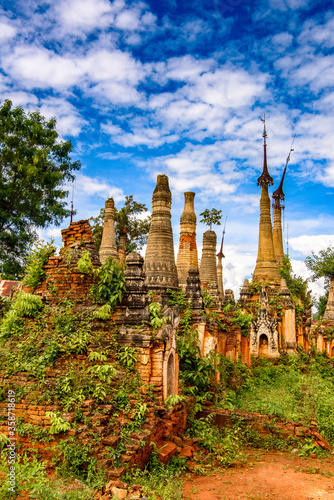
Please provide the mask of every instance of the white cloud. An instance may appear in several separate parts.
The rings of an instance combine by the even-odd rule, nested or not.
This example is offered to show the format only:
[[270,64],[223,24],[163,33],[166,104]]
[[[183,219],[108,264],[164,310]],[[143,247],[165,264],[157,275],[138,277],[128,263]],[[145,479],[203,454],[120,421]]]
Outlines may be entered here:
[[77,195],[84,196],[90,196],[88,197],[97,196],[103,197],[106,199],[111,196],[114,198],[115,203],[122,201],[124,198],[123,190],[108,183],[106,180],[87,176],[82,173],[77,173],[74,185],[75,191],[75,198]]
[[17,31],[15,27],[10,24],[8,24],[8,20],[5,19],[7,18],[0,18],[0,41],[3,42],[12,38],[16,35]]
[[70,136],[75,137],[79,135],[84,126],[88,124],[80,115],[78,111],[74,106],[64,99],[60,98],[49,98],[43,100],[40,106],[40,110],[42,115],[49,119],[52,117],[56,117],[57,121],[57,130],[61,136]]
[[77,29],[79,28],[88,31],[92,30],[97,27],[99,28],[108,26],[114,20],[113,10],[111,4],[108,0],[68,0],[59,2],[56,8],[56,11],[63,25],[69,29]]
[[316,254],[321,250],[334,245],[334,234],[330,235],[316,234],[318,235],[302,235],[298,237],[289,238],[289,244],[293,250],[297,251],[301,253],[306,256],[310,255],[313,250]]
[[15,79],[23,81],[24,85],[30,88],[36,87],[43,88],[63,86],[71,86],[77,83],[83,72],[75,60],[68,57],[62,57],[49,50],[42,48],[30,46],[21,46],[16,47],[12,53],[7,54],[4,58],[4,67]]

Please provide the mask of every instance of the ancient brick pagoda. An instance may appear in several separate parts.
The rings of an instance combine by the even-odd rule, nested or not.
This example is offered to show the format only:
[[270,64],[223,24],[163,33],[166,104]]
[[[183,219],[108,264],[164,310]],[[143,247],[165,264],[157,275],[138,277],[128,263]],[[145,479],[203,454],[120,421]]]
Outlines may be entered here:
[[184,209],[180,219],[180,234],[179,249],[176,263],[179,283],[180,287],[184,289],[186,287],[189,269],[198,268],[198,257],[196,239],[196,216],[194,208],[194,204],[195,192],[185,192],[184,195],[185,198]]
[[171,221],[171,202],[172,198],[167,175],[158,175],[157,182],[152,199],[152,218],[149,232],[144,265],[144,271],[146,275],[146,283],[149,290],[161,297],[161,299],[165,304],[168,298],[165,295],[166,289],[177,290],[179,285],[178,282],[177,268],[175,262],[173,236]]

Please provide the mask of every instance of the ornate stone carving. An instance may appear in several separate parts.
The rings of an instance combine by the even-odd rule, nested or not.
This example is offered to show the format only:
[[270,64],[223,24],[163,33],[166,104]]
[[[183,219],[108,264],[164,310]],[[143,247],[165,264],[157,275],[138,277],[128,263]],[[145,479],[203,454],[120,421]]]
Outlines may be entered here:
[[[257,356],[261,355],[261,350],[263,355],[270,357],[279,357],[278,342],[278,333],[277,328],[278,322],[277,318],[269,318],[269,305],[268,296],[263,287],[259,299],[261,306],[259,310],[257,319],[253,320],[251,326],[250,351],[253,356]],[[261,348],[266,345],[269,346],[267,350]]]

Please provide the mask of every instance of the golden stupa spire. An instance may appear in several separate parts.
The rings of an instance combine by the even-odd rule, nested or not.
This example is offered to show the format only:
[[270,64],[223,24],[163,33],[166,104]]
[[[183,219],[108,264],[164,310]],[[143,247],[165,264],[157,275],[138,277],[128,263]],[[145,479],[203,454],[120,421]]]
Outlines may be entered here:
[[261,187],[260,214],[259,234],[258,253],[256,265],[253,277],[264,281],[268,281],[279,286],[280,280],[280,276],[274,249],[270,205],[270,200],[268,192],[268,186],[273,184],[273,180],[269,173],[267,163],[267,138],[265,114],[263,120],[264,126],[263,136],[264,140],[264,158],[263,171],[257,182]]

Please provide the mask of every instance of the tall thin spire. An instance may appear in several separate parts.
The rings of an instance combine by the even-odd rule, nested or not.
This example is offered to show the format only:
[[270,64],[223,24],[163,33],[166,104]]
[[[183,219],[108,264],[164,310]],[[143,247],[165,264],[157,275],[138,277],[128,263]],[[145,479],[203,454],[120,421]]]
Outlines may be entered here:
[[283,184],[286,173],[287,167],[290,160],[291,153],[293,150],[293,144],[296,136],[294,136],[289,153],[287,157],[282,177],[278,189],[274,192],[272,196],[274,200],[273,209],[274,220],[273,225],[273,237],[274,249],[277,261],[279,266],[281,266],[283,261],[284,251],[283,246],[282,223],[282,210],[284,209],[284,205],[281,203],[284,201],[285,197],[283,190]]
[[217,255],[218,260],[217,269],[217,278],[218,290],[221,298],[223,299],[224,295],[223,280],[223,271],[222,260],[225,256],[223,253],[223,247],[225,232],[227,217],[229,216],[226,216],[225,221],[225,223],[222,236],[222,240],[220,250]]
[[264,156],[263,171],[257,182],[261,187],[260,213],[259,236],[258,253],[256,265],[254,272],[254,277],[265,281],[269,281],[278,285],[280,282],[280,276],[274,250],[270,206],[270,200],[268,192],[268,186],[273,184],[273,180],[269,173],[267,163],[267,136],[265,118],[261,119],[264,124],[263,139],[264,137]]

